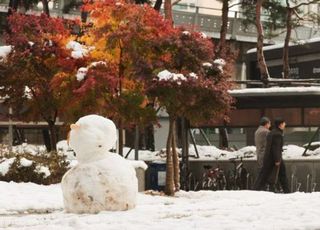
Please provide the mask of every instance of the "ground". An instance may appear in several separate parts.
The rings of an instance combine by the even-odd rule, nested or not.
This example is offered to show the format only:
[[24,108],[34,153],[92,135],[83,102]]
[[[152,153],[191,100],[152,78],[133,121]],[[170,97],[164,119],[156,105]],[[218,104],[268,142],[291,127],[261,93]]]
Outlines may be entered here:
[[188,230],[201,229],[247,229],[263,229],[268,230],[277,229],[298,229],[311,230],[320,229],[320,192],[309,193],[277,194],[266,192],[244,191],[222,191],[178,192],[175,197],[157,196],[139,193],[137,207],[131,211],[109,212],[103,212],[93,215],[86,214],[80,215],[64,213],[63,208],[62,195],[60,184],[47,186],[42,186],[30,183],[12,183],[0,182],[0,229],[44,229],[48,230],[53,229],[63,230],[68,229],[79,229],[138,230],[156,230],[179,229]]

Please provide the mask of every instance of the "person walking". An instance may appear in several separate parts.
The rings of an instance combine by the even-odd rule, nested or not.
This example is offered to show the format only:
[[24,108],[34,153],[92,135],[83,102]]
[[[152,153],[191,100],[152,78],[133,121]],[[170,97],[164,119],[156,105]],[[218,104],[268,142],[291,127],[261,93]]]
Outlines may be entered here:
[[268,133],[262,168],[254,185],[254,190],[263,190],[268,182],[271,186],[275,186],[279,178],[280,184],[284,193],[289,193],[290,191],[288,184],[288,180],[287,178],[285,165],[282,158],[283,138],[283,132],[286,125],[285,121],[281,118],[276,118],[274,122],[274,127],[272,131]]
[[267,136],[270,131],[269,128],[270,130],[271,123],[269,118],[267,117],[262,117],[260,120],[260,124],[258,128],[255,132],[254,136],[254,140],[256,148],[257,162],[258,167],[258,171],[259,173],[263,165],[263,158],[264,156],[267,139]]

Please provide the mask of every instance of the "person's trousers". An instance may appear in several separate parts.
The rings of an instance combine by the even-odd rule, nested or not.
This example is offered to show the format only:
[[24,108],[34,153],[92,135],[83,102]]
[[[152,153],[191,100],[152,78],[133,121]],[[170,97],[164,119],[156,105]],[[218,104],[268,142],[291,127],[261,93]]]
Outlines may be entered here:
[[281,160],[279,172],[278,179],[284,193],[290,193],[290,191],[287,177],[285,164],[284,164],[283,160]]
[[[256,190],[264,190],[265,188],[269,177],[272,172],[272,167],[262,167],[262,168],[259,172],[258,176],[254,184],[253,189]],[[290,191],[288,183],[288,181],[286,173],[286,168],[284,163],[283,160],[281,160],[278,177],[278,179],[284,193],[289,193]],[[275,185],[271,185],[272,187]]]

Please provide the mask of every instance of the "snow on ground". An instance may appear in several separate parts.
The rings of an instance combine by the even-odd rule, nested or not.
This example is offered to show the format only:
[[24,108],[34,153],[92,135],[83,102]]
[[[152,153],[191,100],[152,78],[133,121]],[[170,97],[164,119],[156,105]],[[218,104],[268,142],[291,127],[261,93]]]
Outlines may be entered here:
[[[256,150],[255,146],[247,146],[236,151],[229,151],[220,149],[214,146],[203,146],[197,145],[197,147],[199,158],[196,158],[197,154],[194,146],[190,144],[189,149],[190,161],[213,161],[218,160],[227,161],[234,158],[253,161],[256,160]],[[138,159],[141,161],[134,161],[134,148],[130,152],[130,148],[125,147],[123,151],[125,156],[129,159],[134,167],[147,168],[143,161],[150,162],[165,162],[166,158],[165,148],[159,151],[139,150]],[[313,150],[309,150],[306,152],[307,156],[302,156],[306,148],[295,145],[284,145],[283,158],[285,160],[320,160],[320,147]],[[9,153],[9,150],[3,145],[0,152],[0,175],[5,175],[15,159],[15,157],[4,155]],[[18,146],[14,146],[13,151],[18,154],[23,153],[30,153],[33,155],[37,155],[45,153],[45,146],[37,146],[24,143],[24,144]],[[71,167],[75,166],[78,162],[75,158],[75,154],[68,145],[66,140],[58,142],[57,147],[58,153],[66,155]],[[49,169],[37,167],[36,171],[45,173],[46,177],[50,175]],[[25,166],[31,164],[30,159],[22,159],[19,164]],[[310,144],[315,147],[319,142],[315,142]],[[181,154],[181,149],[178,149],[178,153]]]
[[42,186],[29,183],[12,183],[0,182],[0,229],[17,229],[48,230],[52,229],[67,230],[71,229],[88,230],[92,229],[97,230],[101,229],[116,230],[146,230],[150,229],[155,230],[180,229],[186,230],[231,229],[262,229],[268,230],[272,229],[283,230],[311,230],[320,229],[320,192],[311,193],[276,194],[268,192],[242,191],[222,191],[178,192],[175,197],[155,196],[140,193],[138,197],[137,208],[127,211],[109,212],[105,211],[98,214],[82,214],[82,215],[66,213],[63,210],[62,193],[59,185]]
[[[189,145],[189,153],[191,161],[200,161],[207,160],[205,161],[216,160],[228,160],[232,158],[243,158],[244,160],[248,159],[252,160],[256,160],[256,146],[247,146],[235,151],[222,150],[214,146],[204,146],[196,145],[199,154],[199,158],[195,158],[196,154],[196,151],[193,145]],[[283,148],[283,159],[288,160],[293,160],[320,159],[320,148],[313,150],[307,150],[307,156],[301,156],[304,152],[305,148],[299,146],[293,145],[285,145]],[[165,160],[165,148],[164,150],[152,152],[147,150],[139,150],[139,160],[150,161],[158,161]],[[134,159],[134,149],[129,153],[128,159]],[[130,149],[128,148],[124,148],[124,155],[127,155]],[[178,149],[178,152],[181,153],[181,149]]]

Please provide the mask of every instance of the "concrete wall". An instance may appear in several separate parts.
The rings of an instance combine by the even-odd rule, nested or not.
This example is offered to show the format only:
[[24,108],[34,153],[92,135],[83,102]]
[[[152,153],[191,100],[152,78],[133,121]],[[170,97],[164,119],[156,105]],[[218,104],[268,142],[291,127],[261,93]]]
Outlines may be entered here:
[[[286,160],[285,162],[287,175],[291,192],[301,191],[302,192],[316,192],[320,191],[320,159],[316,160]],[[240,159],[236,160],[235,164],[230,161],[226,160],[220,161],[210,161],[192,160],[191,158],[190,165],[191,176],[190,179],[190,190],[193,190],[196,184],[201,181],[203,175],[205,171],[204,169],[204,165],[209,165],[223,169],[224,173],[228,180],[235,166],[239,165]],[[165,162],[159,162],[157,167],[154,163],[148,165],[150,166],[147,170],[145,176],[145,189],[164,190],[164,184],[159,181],[159,185],[157,184],[158,180],[162,180],[161,178],[165,178]],[[244,168],[248,171],[249,175],[248,177],[246,189],[252,189],[253,184],[256,178],[258,173],[256,161],[251,159],[244,159],[243,164]]]
[[[309,160],[286,160],[285,162],[287,175],[289,182],[289,186],[292,193],[298,190],[303,192],[320,191],[320,160]],[[196,181],[201,180],[204,170],[203,165],[211,165],[214,167],[219,167],[223,169],[226,175],[234,169],[234,164],[229,161],[201,161],[195,160],[190,162],[190,169],[192,173],[192,179]],[[257,176],[258,172],[255,160],[244,160],[244,166],[249,173],[248,189],[252,189],[252,186]],[[239,159],[237,163],[239,163]]]
[[136,175],[138,180],[138,191],[141,192],[145,191],[145,170],[141,168],[136,168],[135,171],[136,171]]

